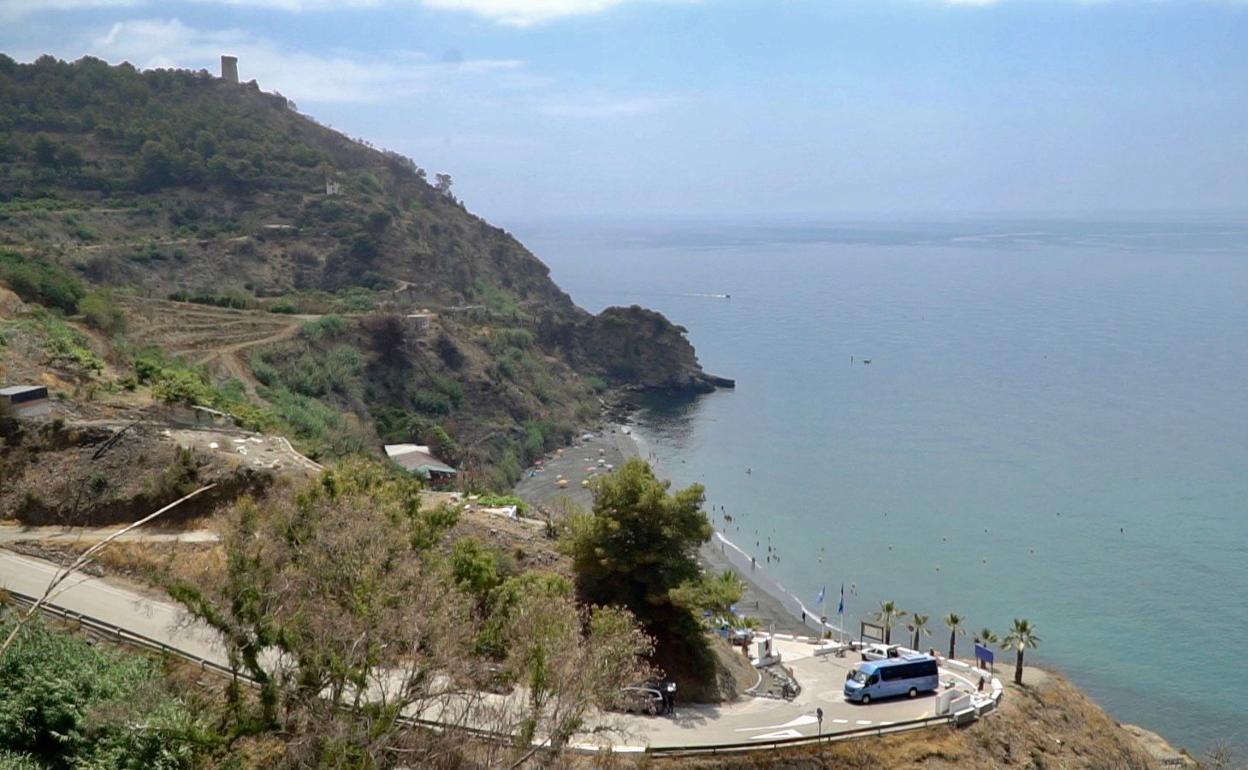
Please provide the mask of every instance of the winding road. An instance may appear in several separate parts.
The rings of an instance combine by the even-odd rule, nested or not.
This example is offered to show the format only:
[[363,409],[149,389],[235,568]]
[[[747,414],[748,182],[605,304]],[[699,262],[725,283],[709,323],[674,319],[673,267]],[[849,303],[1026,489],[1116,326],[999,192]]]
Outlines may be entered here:
[[[816,736],[821,726],[823,735],[874,728],[887,728],[897,723],[936,716],[936,695],[859,705],[845,702],[841,689],[846,673],[858,659],[856,655],[815,654],[817,647],[811,642],[777,637],[773,643],[803,689],[793,701],[749,697],[723,705],[678,705],[674,716],[611,716],[613,725],[623,721],[622,730],[613,735],[586,734],[572,744],[585,749],[611,748],[616,751],[640,751],[757,743],[762,748],[773,742]],[[199,623],[189,622],[181,607],[143,588],[117,580],[76,573],[53,594],[50,604],[154,639],[191,656],[225,665],[226,653],[215,632]],[[50,562],[0,550],[0,587],[30,596],[41,596],[59,567]],[[941,668],[942,691],[949,686],[968,692],[975,691],[974,675]],[[824,711],[822,726],[815,715],[817,708]]]

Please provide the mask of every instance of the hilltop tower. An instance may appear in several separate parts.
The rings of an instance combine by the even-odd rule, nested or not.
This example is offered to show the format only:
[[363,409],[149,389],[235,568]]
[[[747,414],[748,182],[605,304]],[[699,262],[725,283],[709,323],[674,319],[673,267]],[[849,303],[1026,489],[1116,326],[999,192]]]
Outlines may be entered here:
[[239,78],[237,64],[237,57],[229,55],[221,55],[221,78],[228,82],[238,84]]

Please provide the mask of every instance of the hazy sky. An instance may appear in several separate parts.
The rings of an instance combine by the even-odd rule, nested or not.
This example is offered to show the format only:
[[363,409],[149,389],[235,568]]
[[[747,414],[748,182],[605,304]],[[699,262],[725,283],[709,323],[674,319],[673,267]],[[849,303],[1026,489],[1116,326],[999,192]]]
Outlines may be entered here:
[[332,126],[411,156],[431,171],[448,171],[471,209],[498,218],[569,215],[698,214],[768,215],[880,212],[1248,209],[1248,0],[962,0],[347,0],[0,0],[0,50],[26,62],[45,52],[70,60],[89,53],[115,63],[216,69],[220,52],[238,54],[241,76],[295,99],[301,110]]

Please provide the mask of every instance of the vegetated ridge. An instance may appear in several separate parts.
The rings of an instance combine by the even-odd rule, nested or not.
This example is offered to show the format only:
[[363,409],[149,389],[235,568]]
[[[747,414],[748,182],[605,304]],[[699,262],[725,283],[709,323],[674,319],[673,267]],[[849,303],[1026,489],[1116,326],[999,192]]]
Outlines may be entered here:
[[729,382],[704,374],[682,328],[641,307],[611,308],[595,316],[581,309],[550,279],[548,268],[509,234],[472,214],[453,194],[450,176],[438,174],[434,185],[412,160],[344,136],[299,113],[286,98],[199,72],[137,69],[86,58],[70,64],[46,56],[27,66],[0,54],[0,278],[25,299],[86,321],[98,331],[89,347],[114,371],[121,387],[160,386],[167,371],[185,369],[180,387],[163,387],[166,400],[203,403],[238,414],[249,424],[285,432],[312,457],[334,456],[403,440],[429,444],[483,485],[501,488],[516,480],[523,465],[599,416],[604,396],[627,389],[709,390]]

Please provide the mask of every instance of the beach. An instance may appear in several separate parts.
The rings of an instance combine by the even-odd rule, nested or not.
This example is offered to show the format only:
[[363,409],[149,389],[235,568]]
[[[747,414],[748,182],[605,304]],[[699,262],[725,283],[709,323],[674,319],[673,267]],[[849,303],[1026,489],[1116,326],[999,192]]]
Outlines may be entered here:
[[[540,465],[525,469],[523,478],[515,487],[515,494],[541,511],[556,515],[570,510],[573,505],[588,510],[593,503],[590,489],[582,483],[619,466],[631,457],[642,457],[648,460],[660,476],[666,475],[631,426],[613,424],[584,432],[568,447],[546,454]],[[750,567],[748,556],[717,531],[710,541],[701,548],[699,556],[705,569],[717,573],[730,568],[744,580],[745,589],[737,607],[739,613],[758,619],[764,628],[787,633],[815,633],[815,628],[804,628],[799,618],[802,610],[795,598],[788,594],[762,566]],[[566,486],[559,486],[560,478],[567,480]]]

